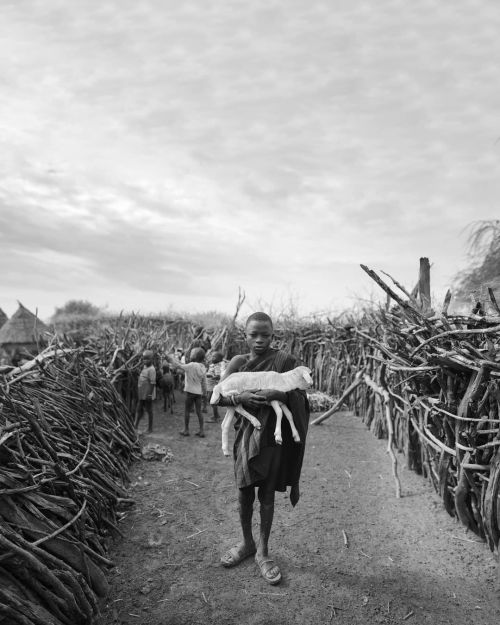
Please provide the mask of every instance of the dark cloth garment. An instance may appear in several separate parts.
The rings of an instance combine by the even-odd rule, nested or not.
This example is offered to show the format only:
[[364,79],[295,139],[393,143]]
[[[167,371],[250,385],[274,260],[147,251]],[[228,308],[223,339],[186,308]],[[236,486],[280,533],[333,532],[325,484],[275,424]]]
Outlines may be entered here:
[[[236,483],[239,488],[258,485],[265,481],[272,480],[275,484],[275,490],[283,492],[290,486],[290,500],[294,507],[299,499],[299,484],[309,420],[309,406],[306,393],[300,390],[294,390],[287,393],[287,404],[294,417],[294,422],[301,439],[297,444],[293,439],[288,421],[283,415],[282,422],[283,445],[277,445],[274,439],[274,432],[276,424],[276,416],[272,407],[267,405],[253,413],[261,424],[261,430],[256,430],[247,418],[239,417],[236,422],[236,435],[233,452]],[[277,350],[271,350],[268,356],[263,361],[259,358],[247,361],[240,371],[276,371],[280,373],[294,369],[299,363],[293,355]],[[277,453],[281,454],[281,461],[277,463],[276,474],[270,475],[273,455]]]

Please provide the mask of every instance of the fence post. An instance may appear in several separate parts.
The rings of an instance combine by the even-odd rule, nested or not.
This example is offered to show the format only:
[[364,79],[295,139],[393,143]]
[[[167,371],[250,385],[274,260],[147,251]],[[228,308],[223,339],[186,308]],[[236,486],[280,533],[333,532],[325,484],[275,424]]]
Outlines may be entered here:
[[428,257],[420,257],[419,277],[418,288],[420,302],[423,313],[427,312],[431,307],[430,280],[430,265]]

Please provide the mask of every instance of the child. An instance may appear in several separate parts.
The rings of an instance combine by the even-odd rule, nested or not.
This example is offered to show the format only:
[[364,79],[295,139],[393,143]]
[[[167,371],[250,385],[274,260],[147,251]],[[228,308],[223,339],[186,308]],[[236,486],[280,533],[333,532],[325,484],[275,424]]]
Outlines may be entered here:
[[162,390],[163,404],[163,409],[166,413],[169,407],[172,415],[173,413],[173,404],[175,403],[174,386],[174,378],[171,372],[168,364],[164,363],[162,366],[162,374],[159,379],[158,386]]
[[152,404],[156,393],[156,371],[153,365],[153,352],[150,350],[145,350],[142,357],[143,363],[143,368],[140,373],[138,381],[138,401],[136,410],[135,427],[138,428],[138,425],[144,414],[145,410],[148,415],[148,427],[147,432],[151,434],[153,427],[153,408]]
[[[241,404],[259,419],[262,427],[257,431],[247,419],[241,418],[237,427],[234,449],[234,468],[238,490],[239,516],[243,540],[221,557],[222,566],[233,567],[249,556],[254,556],[259,572],[268,584],[278,584],[281,579],[281,572],[275,561],[269,556],[268,547],[274,512],[275,491],[284,491],[290,486],[290,500],[294,507],[299,500],[299,483],[309,416],[309,408],[306,395],[303,391],[295,390],[285,393],[272,389],[256,391],[245,391],[232,400]],[[225,370],[224,378],[237,371],[272,371],[283,372],[293,369],[298,363],[294,356],[272,348],[273,326],[271,318],[266,313],[258,312],[248,318],[245,329],[249,353],[234,357]],[[274,412],[267,402],[276,400],[286,403],[294,415],[295,424],[300,435],[300,443],[294,443],[287,420],[283,425],[283,445],[277,445],[274,439],[276,419]],[[256,545],[252,532],[252,516],[256,488],[260,505],[260,540]],[[219,405],[229,406],[231,399],[220,397]]]
[[[215,386],[219,383],[225,367],[225,363],[222,352],[216,350],[211,356],[211,363],[208,368],[207,373],[207,391],[206,400],[209,404],[211,398],[212,392]],[[218,409],[217,405],[212,405],[213,417],[207,421],[211,423],[216,423],[219,419]]]
[[202,399],[206,394],[207,381],[206,378],[206,369],[203,363],[205,358],[205,351],[201,348],[194,348],[190,354],[190,362],[183,364],[171,356],[167,356],[169,363],[174,367],[183,371],[185,375],[184,388],[185,396],[184,423],[184,429],[179,433],[183,436],[189,436],[189,427],[190,413],[191,409],[194,405],[198,418],[199,424],[199,430],[195,435],[201,438],[205,438],[204,429],[204,424],[202,412]]

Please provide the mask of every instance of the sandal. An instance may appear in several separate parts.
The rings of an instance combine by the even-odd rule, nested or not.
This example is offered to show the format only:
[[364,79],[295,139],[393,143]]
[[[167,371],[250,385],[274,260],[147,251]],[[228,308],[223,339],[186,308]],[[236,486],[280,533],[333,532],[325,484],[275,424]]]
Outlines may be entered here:
[[240,551],[241,547],[239,548],[236,546],[228,550],[221,558],[221,563],[224,567],[229,568],[233,567],[237,565],[247,558],[255,554],[257,549],[254,547],[247,551]]
[[[264,558],[260,560],[256,554],[255,560],[260,570],[261,575],[268,584],[274,585],[278,584],[282,578],[279,568],[273,560],[269,558]],[[278,572],[271,576],[271,571],[275,568]]]
[[195,435],[201,438],[204,438],[205,436],[205,434],[200,432],[197,432]]
[[178,433],[182,436],[188,436],[190,435],[189,432],[182,431]]

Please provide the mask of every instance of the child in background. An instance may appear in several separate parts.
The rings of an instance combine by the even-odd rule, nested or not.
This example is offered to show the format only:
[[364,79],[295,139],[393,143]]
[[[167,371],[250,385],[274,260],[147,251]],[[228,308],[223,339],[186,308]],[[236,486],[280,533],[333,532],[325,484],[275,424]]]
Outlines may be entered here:
[[[219,383],[225,368],[225,363],[222,352],[216,351],[211,354],[211,362],[208,368],[206,376],[207,376],[207,391],[206,400],[209,404],[211,398],[212,392],[215,386]],[[214,423],[219,422],[218,405],[212,405],[213,417],[207,420],[207,422]]]
[[163,409],[166,413],[169,407],[172,415],[173,413],[173,404],[175,403],[174,386],[174,377],[170,371],[170,367],[165,361],[162,365],[162,373],[157,384],[162,393],[163,403]]
[[185,376],[184,385],[185,398],[184,421],[184,430],[179,433],[183,436],[189,436],[189,428],[190,412],[194,405],[198,418],[199,424],[199,430],[195,435],[201,438],[205,438],[204,429],[204,424],[202,412],[202,398],[206,396],[207,383],[206,376],[206,369],[203,363],[205,358],[205,351],[201,348],[194,348],[190,354],[190,362],[183,364],[170,355],[166,357],[171,366],[183,371]]
[[155,398],[156,384],[156,370],[153,364],[153,352],[150,350],[145,350],[142,357],[143,363],[143,368],[140,373],[138,381],[138,401],[136,409],[135,422],[135,427],[138,428],[138,425],[144,414],[145,410],[148,415],[148,427],[147,432],[151,434],[153,427],[153,399]]

